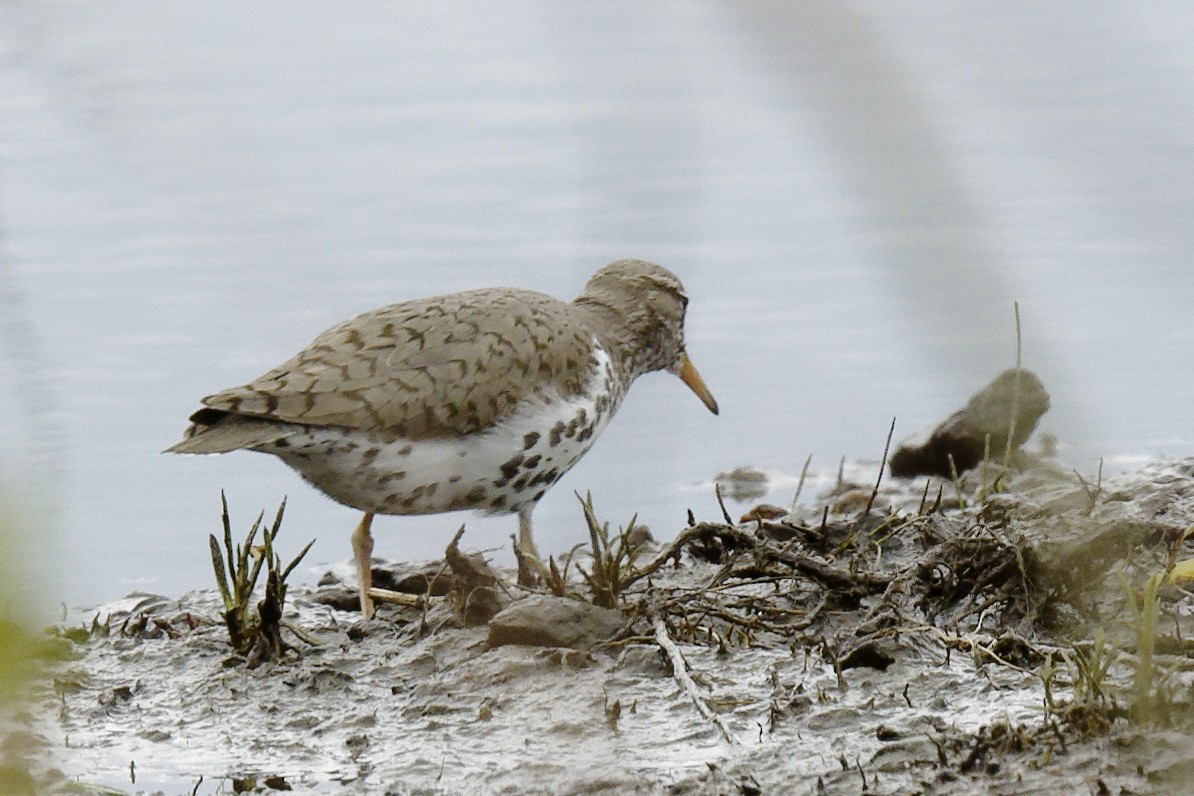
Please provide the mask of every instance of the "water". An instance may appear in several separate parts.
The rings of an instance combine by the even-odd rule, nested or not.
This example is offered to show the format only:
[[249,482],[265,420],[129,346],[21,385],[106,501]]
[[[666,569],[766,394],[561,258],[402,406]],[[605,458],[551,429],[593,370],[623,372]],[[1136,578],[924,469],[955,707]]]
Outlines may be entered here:
[[[172,593],[209,584],[205,534],[218,529],[218,490],[226,489],[238,526],[289,496],[283,548],[317,537],[304,578],[347,558],[354,514],[315,493],[273,458],[244,454],[200,459],[162,456],[203,394],[250,379],[290,355],[330,323],[391,301],[480,286],[519,285],[570,298],[599,264],[625,255],[657,260],[680,275],[690,292],[689,350],[724,410],[713,418],[680,383],[662,374],[642,379],[596,447],[535,512],[541,548],[558,553],[584,538],[573,491],[592,491],[601,516],[624,523],[635,512],[661,535],[675,532],[689,506],[705,517],[717,512],[707,481],[719,471],[751,463],[777,476],[773,499],[785,501],[807,455],[820,474],[832,474],[840,457],[878,459],[893,415],[899,437],[930,427],[1015,358],[1013,300],[1024,315],[1024,363],[1038,372],[1054,398],[1042,425],[1061,439],[1063,456],[1083,471],[1194,451],[1190,419],[1194,229],[1194,15],[1185,5],[1001,7],[923,2],[910,4],[840,3],[829,8],[783,4],[608,4],[580,11],[553,3],[295,9],[288,5],[13,2],[0,7],[0,412],[0,475],[25,505],[54,563],[51,593],[71,604],[91,604],[137,588]],[[436,556],[462,520],[474,547],[506,546],[515,521],[454,516],[379,519],[377,554],[405,559]]]

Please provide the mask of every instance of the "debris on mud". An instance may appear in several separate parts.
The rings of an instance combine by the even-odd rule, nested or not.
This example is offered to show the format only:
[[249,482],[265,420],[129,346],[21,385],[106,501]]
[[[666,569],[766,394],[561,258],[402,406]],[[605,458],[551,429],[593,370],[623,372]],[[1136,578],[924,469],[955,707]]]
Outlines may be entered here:
[[903,443],[891,457],[890,472],[893,477],[908,478],[921,475],[948,478],[971,469],[986,457],[1006,462],[1008,453],[1016,451],[1031,435],[1041,417],[1049,407],[1049,396],[1039,378],[1027,369],[1012,368],[1002,372],[991,382],[969,399],[966,406],[939,424],[924,443]]
[[[382,603],[374,621],[316,602],[330,587],[292,589],[294,622],[324,642],[253,670],[227,666],[218,595],[195,592],[177,600],[143,597],[108,607],[87,627],[58,630],[74,650],[74,659],[54,666],[29,729],[57,751],[56,767],[39,773],[49,792],[90,786],[202,794],[271,776],[301,790],[336,788],[349,792],[637,793],[1168,793],[1190,760],[1192,595],[1169,577],[1190,554],[1187,531],[1194,522],[1194,459],[1095,484],[1040,461],[1015,471],[986,466],[961,478],[863,486],[846,477],[829,493],[784,515],[757,511],[749,522],[695,521],[667,543],[652,544],[631,521],[620,533],[596,521],[591,502],[584,507],[593,549],[556,571],[560,595],[510,586],[511,572],[465,576],[442,564],[422,568],[414,605]],[[485,587],[508,605],[479,623],[463,611]],[[429,595],[443,570],[465,584]],[[866,509],[838,498],[851,490],[870,494]]]

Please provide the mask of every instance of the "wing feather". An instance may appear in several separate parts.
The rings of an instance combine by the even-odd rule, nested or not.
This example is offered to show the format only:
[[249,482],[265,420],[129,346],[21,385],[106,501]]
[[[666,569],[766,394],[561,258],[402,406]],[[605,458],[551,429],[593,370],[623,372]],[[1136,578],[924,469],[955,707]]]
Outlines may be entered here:
[[365,313],[328,329],[294,357],[248,384],[203,398],[206,407],[239,415],[303,424],[374,430],[382,434],[413,439],[451,436],[475,432],[503,419],[529,393],[573,395],[582,390],[592,366],[592,333],[566,303],[536,292],[518,290],[484,290],[402,303]]

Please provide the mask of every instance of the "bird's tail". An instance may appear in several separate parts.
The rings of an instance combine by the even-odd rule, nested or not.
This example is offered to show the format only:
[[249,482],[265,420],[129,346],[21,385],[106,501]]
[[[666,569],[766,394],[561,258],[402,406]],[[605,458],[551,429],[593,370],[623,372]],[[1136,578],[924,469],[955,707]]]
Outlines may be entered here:
[[172,453],[193,454],[223,453],[244,449],[255,449],[275,443],[293,434],[295,429],[289,424],[257,418],[224,413],[213,419],[208,416],[200,420],[197,412],[191,424],[184,433],[184,439],[163,451]]

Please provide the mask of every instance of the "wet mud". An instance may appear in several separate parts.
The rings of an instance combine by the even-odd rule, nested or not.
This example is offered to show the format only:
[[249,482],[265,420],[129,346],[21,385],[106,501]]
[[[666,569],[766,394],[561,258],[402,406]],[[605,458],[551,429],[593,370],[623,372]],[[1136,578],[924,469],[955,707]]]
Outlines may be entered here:
[[[1184,535],[1194,521],[1194,460],[1165,462],[1110,480],[1084,476],[1024,454],[1013,471],[985,463],[961,479],[884,480],[875,489],[876,466],[853,468],[794,508],[730,504],[722,516],[696,518],[670,542],[618,546],[618,527],[609,528],[602,561],[577,554],[559,565],[544,594],[531,597],[503,572],[508,609],[525,606],[516,623],[543,646],[518,644],[494,631],[505,611],[483,624],[466,622],[450,593],[405,606],[384,603],[370,622],[343,606],[353,584],[290,587],[282,632],[293,652],[254,667],[232,653],[216,590],[173,597],[134,594],[52,634],[63,653],[9,733],[7,757],[28,763],[42,792],[221,793],[225,792],[703,794],[1182,793],[1194,763],[1190,709],[1192,596],[1178,576],[1192,551]],[[558,600],[585,601],[599,591],[619,606],[581,633],[535,636],[535,615],[560,624]],[[391,583],[436,583],[434,566],[393,567]],[[288,624],[320,640],[313,646],[288,632]],[[616,583],[594,583],[598,570],[617,574]]]

